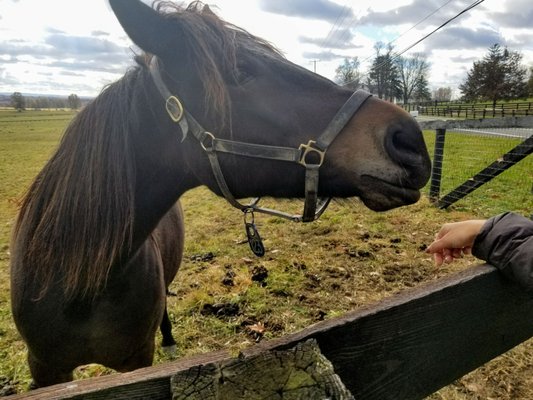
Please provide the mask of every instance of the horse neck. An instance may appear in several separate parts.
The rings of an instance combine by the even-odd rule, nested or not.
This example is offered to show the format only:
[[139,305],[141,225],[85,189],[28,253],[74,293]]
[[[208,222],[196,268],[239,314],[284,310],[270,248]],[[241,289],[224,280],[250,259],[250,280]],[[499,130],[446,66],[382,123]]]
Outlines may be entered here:
[[153,93],[139,101],[139,107],[150,110],[139,122],[139,129],[134,135],[134,142],[136,165],[136,177],[134,197],[134,221],[132,246],[134,251],[145,240],[168,210],[175,204],[183,193],[199,184],[187,166],[180,141],[181,135],[178,125],[172,122],[165,110],[158,93]]

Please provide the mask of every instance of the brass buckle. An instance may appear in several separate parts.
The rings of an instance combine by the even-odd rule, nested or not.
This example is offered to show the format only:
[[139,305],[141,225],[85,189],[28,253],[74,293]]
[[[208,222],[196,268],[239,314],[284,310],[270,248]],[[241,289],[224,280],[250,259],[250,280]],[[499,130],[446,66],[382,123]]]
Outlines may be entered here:
[[175,97],[175,96],[171,96],[167,98],[165,106],[168,113],[170,117],[174,122],[178,122],[182,119],[184,112],[183,106],[182,105],[178,98]]
[[[306,144],[301,144],[299,147],[299,151],[301,151],[301,155],[298,162],[305,167],[309,165],[316,166],[320,167],[324,160],[325,155],[325,151],[323,151],[314,147],[316,145],[316,141],[312,140],[308,140],[310,141]],[[319,163],[309,163],[307,160],[308,155],[313,153],[317,153],[319,158]]]

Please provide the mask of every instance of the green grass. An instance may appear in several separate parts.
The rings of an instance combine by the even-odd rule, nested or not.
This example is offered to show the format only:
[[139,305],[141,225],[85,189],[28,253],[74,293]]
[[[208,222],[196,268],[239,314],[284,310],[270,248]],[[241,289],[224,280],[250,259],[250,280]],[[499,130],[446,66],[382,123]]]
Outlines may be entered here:
[[26,363],[26,353],[24,344],[18,335],[11,317],[10,309],[8,264],[9,260],[9,240],[19,201],[30,183],[54,150],[63,131],[74,113],[34,111],[30,111],[19,113],[12,111],[0,111],[0,183],[0,250],[0,357],[2,361],[0,365],[0,382],[4,381],[13,383],[18,387],[27,387],[30,379]]
[[[269,216],[255,216],[267,250],[263,259],[255,258],[248,249],[241,213],[203,188],[194,189],[183,196],[182,201],[185,212],[186,232],[185,254],[181,269],[171,289],[177,296],[168,298],[170,315],[178,347],[178,357],[224,348],[234,352],[262,338],[272,338],[296,331],[322,319],[337,316],[352,309],[371,303],[402,290],[450,273],[476,261],[470,260],[437,270],[433,266],[430,258],[421,251],[442,223],[476,216],[487,216],[506,210],[513,210],[529,215],[533,208],[533,196],[529,194],[532,169],[530,160],[503,175],[485,192],[475,192],[446,211],[434,208],[425,196],[415,205],[383,213],[370,212],[356,199],[332,203],[321,219],[313,224],[297,224]],[[30,380],[24,343],[18,335],[11,318],[9,300],[9,237],[19,200],[31,181],[53,151],[72,113],[35,111],[20,113],[0,111],[0,290],[0,384],[10,383],[19,391],[26,389]],[[525,359],[532,351],[532,343],[527,342],[512,355],[465,380],[483,385],[501,369],[509,372],[498,374],[503,382],[526,381],[529,371]],[[468,176],[462,160],[473,146],[487,147],[489,143],[470,143],[468,138],[459,137],[448,141],[445,159],[453,168],[448,170],[443,187],[451,186]],[[97,376],[111,372],[100,366],[92,365],[78,369],[76,377]],[[292,201],[275,202],[267,199],[265,206],[300,212],[301,203]],[[470,396],[445,397],[449,394],[464,391],[460,386],[452,386],[440,398],[475,399],[475,393]],[[488,386],[492,391],[488,397],[503,398],[497,382]],[[260,282],[253,276],[259,267],[268,272]],[[156,363],[169,361],[157,346]],[[424,132],[431,154],[434,133]],[[526,365],[523,373],[517,374],[517,364]],[[252,329],[263,326],[265,331],[259,335]],[[516,399],[527,399],[528,394],[514,395]],[[479,168],[484,162],[473,162],[472,168]],[[225,312],[215,313],[209,310],[218,307]],[[213,259],[202,257],[211,252]]]

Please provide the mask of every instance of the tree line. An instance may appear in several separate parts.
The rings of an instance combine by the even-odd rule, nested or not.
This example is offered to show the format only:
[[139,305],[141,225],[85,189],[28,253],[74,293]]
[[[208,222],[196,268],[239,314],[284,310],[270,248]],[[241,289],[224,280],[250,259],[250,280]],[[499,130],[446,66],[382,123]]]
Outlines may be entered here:
[[[358,57],[345,58],[342,64],[336,68],[335,82],[354,90],[362,88],[367,90],[384,99],[391,101],[398,100],[406,104],[410,102],[422,102],[431,100],[444,101],[450,101],[452,96],[452,89],[448,87],[438,88],[431,93],[429,89],[428,76],[430,69],[430,65],[425,54],[421,53],[415,53],[408,57],[394,55],[394,49],[390,44],[386,46],[381,41],[374,46],[375,54],[369,70],[365,73],[360,72],[360,62]],[[517,51],[513,51],[494,43],[488,50],[488,53],[480,60],[474,62],[464,81],[459,87],[463,101],[491,101],[494,105],[499,100],[506,100],[526,98],[533,95],[533,66],[528,69],[522,64],[522,54]]]
[[79,109],[82,105],[82,100],[75,94],[71,94],[67,97],[41,96],[25,96],[19,92],[14,92],[10,97],[10,105],[18,111],[23,111],[29,108],[34,109],[63,108],[69,108],[73,110]]

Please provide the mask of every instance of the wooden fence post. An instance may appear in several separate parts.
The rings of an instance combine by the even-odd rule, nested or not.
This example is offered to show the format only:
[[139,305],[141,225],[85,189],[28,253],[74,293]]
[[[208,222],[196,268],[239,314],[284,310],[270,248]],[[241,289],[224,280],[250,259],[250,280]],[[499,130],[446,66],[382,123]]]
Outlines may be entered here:
[[433,162],[431,176],[431,180],[429,194],[430,201],[437,202],[439,198],[440,192],[440,188],[442,172],[442,168],[444,149],[446,128],[437,128],[436,131]]

